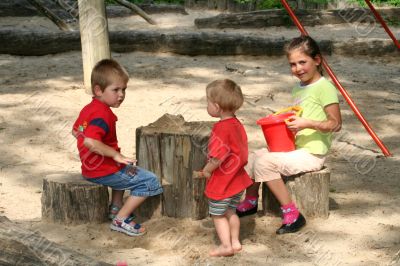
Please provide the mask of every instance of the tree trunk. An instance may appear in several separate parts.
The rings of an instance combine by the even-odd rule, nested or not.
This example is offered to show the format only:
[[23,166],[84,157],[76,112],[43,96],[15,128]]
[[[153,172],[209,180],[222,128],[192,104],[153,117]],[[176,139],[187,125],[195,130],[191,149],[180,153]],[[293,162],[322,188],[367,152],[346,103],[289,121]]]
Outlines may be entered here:
[[154,172],[161,180],[165,192],[159,197],[157,207],[154,201],[158,199],[147,200],[142,205],[137,212],[141,216],[148,216],[156,213],[171,217],[190,217],[194,219],[200,219],[204,218],[208,215],[207,208],[207,201],[204,194],[205,179],[193,179],[193,171],[202,169],[206,163],[207,146],[210,130],[211,132],[212,122],[185,122],[182,116],[177,116],[166,114],[155,122],[145,127],[141,127],[136,130],[136,152],[138,160],[138,165],[149,170]]
[[108,33],[108,24],[105,12],[105,5],[104,1],[96,0],[78,0],[79,8],[79,16],[82,52],[84,79],[84,84],[87,92],[91,94],[91,72],[96,63],[103,59],[108,59],[111,57]]
[[111,265],[78,253],[46,239],[37,232],[30,231],[19,226],[14,222],[12,222],[3,216],[0,216],[0,265],[11,265],[28,266],[33,265],[37,266],[58,265],[75,265],[102,266]]
[[[329,212],[329,190],[330,174],[329,169],[325,168],[319,171],[312,172],[286,177],[283,178],[290,193],[301,213],[308,218],[313,217],[328,218]],[[263,183],[262,192],[262,200],[264,213],[271,213],[276,215],[281,213],[279,202],[277,200],[265,183]]]
[[83,179],[81,175],[77,174],[73,175],[67,174],[54,174],[46,176],[43,180],[42,205],[42,218],[47,221],[65,224],[74,223],[74,224],[85,223],[101,223],[107,220],[108,210],[108,204],[109,200],[107,187],[91,183]]

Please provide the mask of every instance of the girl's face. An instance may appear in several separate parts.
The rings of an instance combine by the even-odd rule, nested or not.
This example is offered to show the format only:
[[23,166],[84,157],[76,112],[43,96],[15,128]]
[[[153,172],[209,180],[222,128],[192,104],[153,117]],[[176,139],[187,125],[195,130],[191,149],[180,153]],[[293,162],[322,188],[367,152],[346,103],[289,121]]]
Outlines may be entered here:
[[300,48],[291,51],[288,56],[288,60],[290,65],[292,74],[300,80],[302,85],[308,85],[313,83],[320,79],[321,75],[318,70],[318,67],[321,63],[321,58],[318,54],[315,58],[313,58],[307,55]]

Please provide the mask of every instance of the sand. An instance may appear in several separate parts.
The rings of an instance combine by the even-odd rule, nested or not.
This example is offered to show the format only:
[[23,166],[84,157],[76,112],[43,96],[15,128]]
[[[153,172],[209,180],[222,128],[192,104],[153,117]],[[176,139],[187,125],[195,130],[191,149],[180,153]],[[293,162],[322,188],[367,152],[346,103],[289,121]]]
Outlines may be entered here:
[[[60,54],[35,57],[0,55],[0,213],[20,225],[40,232],[49,239],[100,260],[113,264],[124,260],[130,265],[374,265],[398,265],[400,258],[400,184],[399,180],[400,82],[399,57],[356,57],[328,56],[327,60],[369,123],[394,156],[386,159],[341,96],[340,98],[343,118],[343,129],[337,136],[327,163],[331,171],[331,211],[328,219],[309,219],[306,227],[297,234],[278,236],[274,233],[280,222],[280,218],[258,214],[242,219],[241,236],[243,251],[231,258],[208,258],[208,251],[218,240],[210,220],[193,221],[189,219],[158,218],[145,221],[148,232],[145,236],[134,238],[110,231],[107,223],[66,226],[41,222],[41,203],[42,178],[49,174],[61,172],[79,172],[80,166],[74,140],[70,133],[71,127],[82,107],[92,99],[85,93],[82,84],[82,60],[79,51]],[[205,85],[214,79],[231,78],[241,85],[245,96],[245,103],[237,114],[247,130],[250,148],[254,149],[266,146],[261,131],[255,123],[256,119],[290,104],[290,89],[297,80],[291,76],[285,57],[217,56],[186,56],[136,52],[123,54],[113,53],[113,57],[126,67],[130,75],[126,99],[120,108],[114,110],[118,117],[117,132],[123,154],[135,157],[135,128],[151,123],[166,113],[183,115],[187,121],[214,121],[206,112]],[[160,26],[150,26],[137,17],[109,19],[110,29],[153,29],[163,31],[192,31],[194,17],[208,15],[204,12],[191,11],[189,16],[168,14],[156,16]],[[367,36],[361,36],[351,24],[308,28],[317,39],[376,38],[389,39],[379,26]],[[0,18],[0,27],[33,30],[58,31],[55,27],[43,17],[24,18]],[[245,31],[265,35],[290,37],[299,35],[295,28],[276,28]],[[400,28],[395,26],[394,31],[399,37]],[[227,71],[232,68],[238,71]]]

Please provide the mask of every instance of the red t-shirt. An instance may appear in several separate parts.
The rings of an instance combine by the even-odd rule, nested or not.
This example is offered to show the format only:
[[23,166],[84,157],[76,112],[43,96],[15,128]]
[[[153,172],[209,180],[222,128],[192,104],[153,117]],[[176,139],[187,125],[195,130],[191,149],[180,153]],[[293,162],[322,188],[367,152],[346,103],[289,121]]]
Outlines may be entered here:
[[247,136],[243,126],[238,119],[235,117],[219,121],[214,124],[211,134],[208,146],[208,158],[216,158],[222,161],[221,165],[213,172],[206,185],[205,194],[208,198],[215,200],[219,200],[230,197],[242,191],[252,184],[252,181],[244,169],[248,159],[248,149]]
[[89,178],[95,178],[109,175],[119,171],[123,166],[113,160],[112,158],[103,156],[92,152],[87,148],[83,144],[85,137],[91,138],[100,141],[106,145],[111,147],[119,152],[120,150],[117,139],[116,132],[116,125],[117,117],[106,104],[94,98],[93,98],[92,102],[85,106],[81,111],[76,121],[73,126],[73,129],[78,132],[77,145],[82,165],[82,176]]

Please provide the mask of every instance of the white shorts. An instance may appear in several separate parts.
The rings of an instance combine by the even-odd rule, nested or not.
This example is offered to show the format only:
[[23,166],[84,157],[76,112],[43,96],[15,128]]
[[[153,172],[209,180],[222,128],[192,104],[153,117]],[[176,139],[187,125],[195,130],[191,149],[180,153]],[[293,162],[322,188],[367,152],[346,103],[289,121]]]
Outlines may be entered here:
[[261,182],[270,181],[281,178],[281,175],[286,176],[294,175],[303,172],[317,171],[323,168],[325,160],[325,156],[311,154],[304,150],[297,150],[289,152],[269,152],[266,148],[257,150],[249,154],[248,163],[245,168],[246,171],[255,182]]

